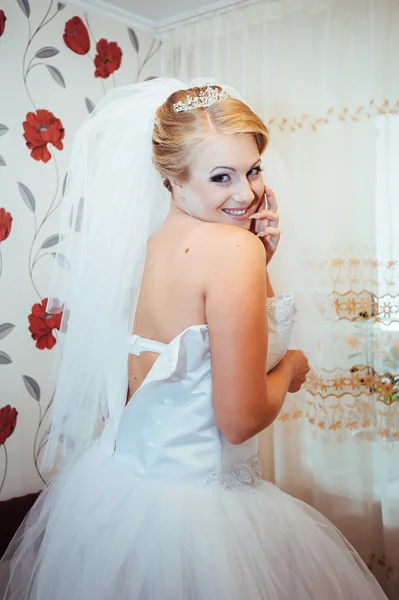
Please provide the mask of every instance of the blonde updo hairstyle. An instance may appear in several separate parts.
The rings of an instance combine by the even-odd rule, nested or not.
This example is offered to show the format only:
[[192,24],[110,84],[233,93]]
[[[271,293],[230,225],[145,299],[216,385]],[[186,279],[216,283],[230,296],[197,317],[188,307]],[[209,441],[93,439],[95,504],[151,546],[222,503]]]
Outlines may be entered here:
[[[269,132],[262,120],[245,104],[239,100],[231,97],[218,101],[207,107],[196,108],[191,110],[176,112],[174,104],[180,101],[186,102],[186,96],[197,97],[203,88],[195,87],[185,90],[180,90],[171,94],[165,102],[157,109],[152,141],[152,145],[154,165],[163,178],[165,187],[172,193],[171,177],[185,182],[190,177],[190,166],[195,158],[201,151],[212,133],[223,134],[241,134],[248,133],[254,136],[260,155],[266,149],[269,139]],[[215,90],[222,91],[219,86],[210,86]]]

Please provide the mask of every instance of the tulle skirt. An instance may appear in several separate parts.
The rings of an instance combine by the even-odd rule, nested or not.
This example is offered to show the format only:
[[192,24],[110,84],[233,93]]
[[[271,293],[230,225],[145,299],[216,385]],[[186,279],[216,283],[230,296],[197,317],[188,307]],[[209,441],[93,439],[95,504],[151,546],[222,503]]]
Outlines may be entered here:
[[339,600],[384,600],[386,596],[355,551],[330,522],[309,506],[285,494],[272,484],[265,482],[255,489],[195,488],[191,486],[158,484],[135,479],[125,465],[113,456],[103,452],[99,446],[94,446],[61,470],[44,490],[15,537],[2,562],[10,561],[10,574],[0,582],[0,597],[5,600]]

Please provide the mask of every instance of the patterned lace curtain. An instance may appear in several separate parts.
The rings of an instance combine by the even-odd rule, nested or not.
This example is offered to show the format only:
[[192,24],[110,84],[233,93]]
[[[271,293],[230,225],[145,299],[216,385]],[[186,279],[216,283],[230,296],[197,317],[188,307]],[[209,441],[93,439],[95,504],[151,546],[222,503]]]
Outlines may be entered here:
[[[288,398],[277,421],[261,440],[262,460],[266,476],[273,479],[281,488],[316,507],[337,525],[374,571],[391,599],[399,598],[399,82],[399,0],[268,0],[165,33],[162,48],[163,74],[176,76],[187,81],[198,76],[210,76],[234,86],[262,116],[271,130],[272,139],[291,175],[293,188],[308,233],[305,252],[313,273],[313,293],[332,287],[337,320],[316,360],[305,390]],[[283,236],[288,234],[281,221]]]

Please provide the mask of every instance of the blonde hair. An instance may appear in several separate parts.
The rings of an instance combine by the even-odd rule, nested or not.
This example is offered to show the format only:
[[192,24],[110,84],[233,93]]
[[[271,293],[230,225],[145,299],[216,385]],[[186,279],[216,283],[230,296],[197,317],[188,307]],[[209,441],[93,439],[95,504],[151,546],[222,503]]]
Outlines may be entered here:
[[[234,98],[228,97],[209,106],[186,111],[176,112],[173,105],[180,101],[185,102],[187,95],[194,97],[199,95],[201,88],[196,87],[186,90],[180,90],[172,94],[157,110],[152,140],[153,157],[155,166],[164,179],[164,184],[167,189],[172,192],[170,178],[185,180],[189,178],[191,164],[208,140],[210,131],[219,134],[238,134],[248,133],[254,136],[260,155],[264,152],[269,140],[269,132],[262,120],[244,103]],[[211,88],[222,91],[218,85]]]

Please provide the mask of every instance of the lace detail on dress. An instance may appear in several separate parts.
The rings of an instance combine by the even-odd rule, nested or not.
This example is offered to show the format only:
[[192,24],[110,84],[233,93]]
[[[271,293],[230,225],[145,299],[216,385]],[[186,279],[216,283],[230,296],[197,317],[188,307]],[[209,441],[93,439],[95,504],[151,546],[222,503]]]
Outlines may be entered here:
[[294,323],[296,313],[296,309],[293,296],[288,294],[280,296],[268,298],[266,304],[268,319],[268,326],[270,331],[279,332],[285,331],[292,327]]
[[229,467],[223,469],[210,475],[208,478],[209,483],[217,481],[226,489],[240,488],[244,486],[247,487],[255,488],[260,486],[262,482],[262,474],[260,461],[258,455],[256,455],[246,460],[240,461]]

